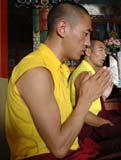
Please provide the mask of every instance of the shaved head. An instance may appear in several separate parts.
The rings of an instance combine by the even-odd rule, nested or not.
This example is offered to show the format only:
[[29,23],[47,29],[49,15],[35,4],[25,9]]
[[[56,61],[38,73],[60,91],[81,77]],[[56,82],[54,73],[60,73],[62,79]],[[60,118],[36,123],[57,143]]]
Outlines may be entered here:
[[91,43],[90,47],[93,52],[93,50],[96,44],[100,45],[99,44],[103,45],[101,44],[105,45],[104,44],[102,41],[98,40],[91,40],[91,41],[90,45]]
[[62,2],[60,3],[59,3],[53,7],[50,11],[48,15],[48,34],[54,31],[55,26],[59,21],[64,19],[65,20],[69,23],[71,27],[72,27],[78,23],[81,19],[83,16],[83,15],[87,14],[89,15],[88,11],[82,6],[79,5],[75,3],[69,2]]

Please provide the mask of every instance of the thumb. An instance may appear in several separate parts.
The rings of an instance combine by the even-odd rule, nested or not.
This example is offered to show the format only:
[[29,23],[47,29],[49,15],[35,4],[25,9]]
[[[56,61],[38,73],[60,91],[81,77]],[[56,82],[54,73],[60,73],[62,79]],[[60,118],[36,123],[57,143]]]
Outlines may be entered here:
[[92,77],[92,73],[90,72],[89,72],[85,75],[84,80],[85,81],[91,78]]

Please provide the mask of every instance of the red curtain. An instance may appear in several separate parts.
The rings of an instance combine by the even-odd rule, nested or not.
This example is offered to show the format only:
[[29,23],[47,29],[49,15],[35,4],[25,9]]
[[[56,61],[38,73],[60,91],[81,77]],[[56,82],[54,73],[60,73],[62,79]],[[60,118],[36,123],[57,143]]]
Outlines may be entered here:
[[8,40],[7,35],[8,37],[8,32],[7,17],[8,19],[7,12],[8,14],[7,9],[8,11],[7,4],[7,0],[0,0],[0,77],[4,78],[8,78]]

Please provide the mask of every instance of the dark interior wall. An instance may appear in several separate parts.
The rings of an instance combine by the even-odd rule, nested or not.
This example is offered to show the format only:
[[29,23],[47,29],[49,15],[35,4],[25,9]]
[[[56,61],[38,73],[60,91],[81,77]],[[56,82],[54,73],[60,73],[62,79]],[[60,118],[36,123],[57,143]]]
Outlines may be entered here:
[[17,8],[15,5],[15,0],[12,2],[14,3],[9,3],[8,6],[8,59],[9,73],[9,77],[13,68],[20,60],[20,59],[31,51],[32,51],[33,47],[33,24],[32,13],[32,9],[30,8],[24,8],[26,7],[21,8]]
[[80,3],[95,4],[110,4],[117,5],[121,4],[121,1],[119,0],[80,0]]
[[[13,68],[20,60],[20,59],[31,51],[32,51],[33,47],[33,21],[32,12],[32,8],[26,7],[20,7],[20,9],[17,5],[17,0],[11,0],[9,1],[8,2],[8,50],[8,59],[9,75],[11,75],[11,72]],[[87,3],[88,4],[110,4],[114,6],[120,6],[121,2],[120,0],[81,0],[77,2],[83,4]],[[96,36],[99,36],[98,30],[100,33],[100,31],[103,27],[104,31],[105,32],[102,32],[101,33],[101,37],[104,38],[104,35],[103,37],[102,33],[105,35],[106,22],[105,19],[99,19],[99,17],[98,16],[95,23],[97,26],[95,33]],[[120,26],[118,26],[118,30],[120,30]],[[121,35],[121,32],[119,32],[119,35]]]

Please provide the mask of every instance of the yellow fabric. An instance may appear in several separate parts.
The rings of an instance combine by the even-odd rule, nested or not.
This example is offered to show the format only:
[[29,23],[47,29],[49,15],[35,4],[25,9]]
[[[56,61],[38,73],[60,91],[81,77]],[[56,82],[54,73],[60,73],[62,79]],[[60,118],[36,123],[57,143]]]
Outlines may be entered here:
[[[8,142],[10,146],[12,155],[12,159],[16,159],[14,160],[26,158],[31,156],[50,152],[42,139],[39,135],[36,129],[32,119],[28,108],[23,102],[18,91],[16,86],[16,82],[21,76],[23,74],[27,71],[35,67],[42,66],[46,68],[51,72],[54,82],[55,87],[54,92],[55,97],[59,106],[61,117],[61,123],[65,123],[64,122],[68,117],[72,111],[72,105],[70,101],[70,93],[68,81],[68,77],[70,73],[70,72],[66,65],[61,63],[53,53],[46,45],[42,44],[41,44],[39,48],[35,51],[26,56],[14,69],[12,75],[12,76],[9,82],[8,91],[8,97],[6,107],[6,131]],[[70,149],[75,150],[79,147],[78,145],[77,138]]]
[[[83,60],[79,66],[75,69],[71,76],[69,80],[70,87],[71,97],[72,105],[75,106],[76,100],[76,94],[75,89],[74,82],[77,76],[84,71],[88,71],[89,73],[89,71],[93,74],[95,74],[95,72],[93,68],[84,60]],[[90,107],[89,111],[96,115],[98,114],[101,109],[101,105],[100,98],[98,98],[98,99],[94,101]],[[91,89],[94,89],[92,88],[91,87],[90,85],[90,88]]]

